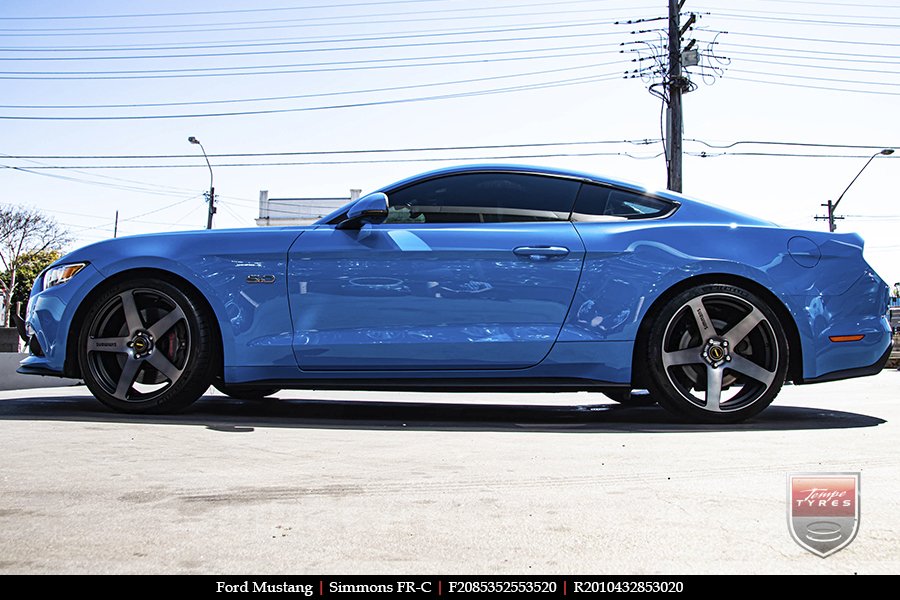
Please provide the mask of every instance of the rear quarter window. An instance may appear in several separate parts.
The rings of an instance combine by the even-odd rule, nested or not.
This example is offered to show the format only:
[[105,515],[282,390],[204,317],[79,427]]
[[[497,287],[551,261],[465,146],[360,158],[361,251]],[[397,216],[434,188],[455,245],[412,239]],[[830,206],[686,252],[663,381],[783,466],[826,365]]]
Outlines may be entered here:
[[573,221],[591,222],[614,221],[661,217],[673,211],[676,205],[670,202],[642,194],[626,190],[593,184],[583,184],[578,194],[572,216]]

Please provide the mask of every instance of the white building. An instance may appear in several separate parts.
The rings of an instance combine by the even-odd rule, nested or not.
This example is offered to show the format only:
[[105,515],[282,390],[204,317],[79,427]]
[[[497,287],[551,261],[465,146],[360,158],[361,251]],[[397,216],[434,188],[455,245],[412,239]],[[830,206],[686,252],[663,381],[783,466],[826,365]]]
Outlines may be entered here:
[[261,190],[259,198],[259,216],[256,220],[257,226],[281,226],[304,225],[310,224],[348,203],[359,198],[361,190],[351,188],[349,197],[337,198],[270,198],[267,190]]

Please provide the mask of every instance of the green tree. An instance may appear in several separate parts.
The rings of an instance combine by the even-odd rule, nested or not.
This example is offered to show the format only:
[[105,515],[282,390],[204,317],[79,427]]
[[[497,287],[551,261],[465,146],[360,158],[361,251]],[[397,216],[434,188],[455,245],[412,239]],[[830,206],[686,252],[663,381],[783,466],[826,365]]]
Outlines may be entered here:
[[17,288],[19,268],[22,258],[28,255],[41,253],[64,246],[70,239],[68,233],[52,218],[35,209],[10,205],[0,205],[0,268],[5,274],[0,279],[0,295],[3,301],[0,316],[0,325],[7,325],[10,320],[10,310],[14,292]]
[[[20,256],[15,281],[15,287],[12,292],[10,305],[14,311],[17,303],[21,302],[23,306],[27,304],[32,286],[38,275],[48,266],[62,256],[62,252],[58,250],[45,250],[24,254]],[[4,281],[10,281],[9,272],[3,272],[0,277]]]

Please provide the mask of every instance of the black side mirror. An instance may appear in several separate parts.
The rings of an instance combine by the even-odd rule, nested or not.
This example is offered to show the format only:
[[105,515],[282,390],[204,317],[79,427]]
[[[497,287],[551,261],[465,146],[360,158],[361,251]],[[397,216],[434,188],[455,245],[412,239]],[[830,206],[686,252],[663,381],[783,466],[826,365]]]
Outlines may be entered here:
[[347,214],[347,218],[336,226],[337,229],[360,229],[365,221],[384,219],[388,214],[388,199],[387,195],[381,192],[374,192],[359,199],[350,209]]

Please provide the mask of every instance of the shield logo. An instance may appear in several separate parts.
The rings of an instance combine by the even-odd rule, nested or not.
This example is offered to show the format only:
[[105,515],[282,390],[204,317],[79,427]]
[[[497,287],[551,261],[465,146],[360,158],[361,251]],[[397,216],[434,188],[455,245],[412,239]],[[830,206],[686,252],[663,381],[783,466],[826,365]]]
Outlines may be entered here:
[[849,545],[857,535],[860,517],[860,473],[802,473],[789,475],[787,492],[788,502],[788,523],[791,536],[803,548],[823,558],[835,553]]

